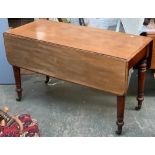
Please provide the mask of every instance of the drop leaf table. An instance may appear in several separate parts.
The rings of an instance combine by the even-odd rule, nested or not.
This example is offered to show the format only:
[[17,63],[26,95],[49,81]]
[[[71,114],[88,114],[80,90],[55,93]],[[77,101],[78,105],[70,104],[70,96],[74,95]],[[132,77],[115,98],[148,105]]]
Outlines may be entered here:
[[128,81],[129,69],[135,66],[138,66],[138,93],[137,97],[138,103],[137,110],[141,108],[142,102],[144,99],[144,92],[145,74],[146,70],[151,54],[150,50],[152,43],[152,39],[148,37],[133,35],[87,27],[79,26],[70,24],[44,20],[42,19],[10,30],[4,33],[4,38],[7,58],[9,62],[13,67],[16,84],[16,91],[18,96],[17,100],[21,100],[22,94],[21,81],[20,68],[26,69],[50,76],[60,79],[79,84],[104,91],[117,95],[117,121],[116,123],[118,127],[117,134],[121,134],[124,121],[125,98],[128,88]]

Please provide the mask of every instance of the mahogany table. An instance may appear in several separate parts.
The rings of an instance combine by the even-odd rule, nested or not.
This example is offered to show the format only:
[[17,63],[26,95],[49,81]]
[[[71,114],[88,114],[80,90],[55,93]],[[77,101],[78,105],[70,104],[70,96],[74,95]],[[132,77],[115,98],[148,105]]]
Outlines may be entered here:
[[[152,69],[154,73],[155,69],[155,26],[153,29],[149,29],[146,25],[145,27],[145,31],[140,35],[147,36],[153,39],[152,52],[152,56],[150,69]],[[154,74],[154,79],[155,77],[155,72]]]
[[129,69],[138,64],[139,68],[138,75],[138,94],[137,98],[138,102],[137,110],[141,108],[142,102],[144,99],[144,91],[145,73],[147,65],[146,61],[150,58],[150,48],[152,43],[152,39],[148,37],[130,35],[111,31],[79,26],[63,23],[54,22],[45,20],[39,20],[11,30],[10,30],[4,34],[6,52],[9,63],[13,65],[14,74],[16,82],[16,89],[18,97],[17,100],[21,100],[22,94],[20,68],[24,68],[30,70],[43,74],[61,79],[94,88],[108,92],[117,95],[117,124],[118,128],[117,133],[121,134],[124,121],[125,98],[128,88],[128,79]]

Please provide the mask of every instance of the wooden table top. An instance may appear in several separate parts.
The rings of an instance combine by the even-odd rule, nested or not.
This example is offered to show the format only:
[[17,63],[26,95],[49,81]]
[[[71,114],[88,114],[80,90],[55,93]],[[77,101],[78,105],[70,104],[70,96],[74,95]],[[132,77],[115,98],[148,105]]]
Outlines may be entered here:
[[110,31],[87,27],[74,25],[70,24],[54,22],[55,21],[41,20],[37,20],[37,21],[24,25],[14,29],[10,29],[7,33],[14,35],[20,36],[31,39],[36,39],[40,41],[57,44],[64,46],[66,46],[91,52],[95,52],[99,54],[102,54],[119,58],[124,59],[128,61],[130,60],[149,43],[152,39],[148,37],[139,36]]

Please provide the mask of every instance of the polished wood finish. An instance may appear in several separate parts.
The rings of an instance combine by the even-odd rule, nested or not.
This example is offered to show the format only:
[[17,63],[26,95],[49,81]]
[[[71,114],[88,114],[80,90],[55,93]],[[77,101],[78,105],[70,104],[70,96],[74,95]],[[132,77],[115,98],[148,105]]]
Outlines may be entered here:
[[[149,53],[148,46],[152,40],[147,37],[130,35],[121,33],[104,30],[102,30],[74,25],[43,20],[39,20],[4,33],[5,46],[8,60],[12,65],[31,70],[43,74],[47,75],[47,82],[50,76],[101,90],[109,92],[117,95],[117,116],[118,134],[120,134],[122,130],[125,102],[125,97],[128,87],[128,75],[129,69],[135,65],[141,60],[149,58]],[[143,84],[144,79],[143,74],[139,74],[140,85]],[[15,75],[17,79],[19,69],[15,70]],[[139,94],[143,92],[144,87],[142,85]]]
[[138,95],[137,96],[138,106],[134,109],[139,110],[140,110],[142,105],[142,103],[144,99],[144,93],[145,79],[146,68],[147,66],[146,59],[144,60],[142,60],[139,65],[138,72]]
[[16,66],[13,66],[14,75],[15,79],[16,87],[17,96],[16,100],[19,101],[21,100],[22,96],[22,92],[21,83],[21,79],[20,68]]
[[109,92],[120,95],[127,93],[128,81],[128,71],[127,62],[123,59],[121,59],[104,55],[98,54],[87,51],[80,50],[53,44],[52,43],[48,44],[48,43],[35,40],[30,40],[26,38],[21,37],[12,35],[6,33],[4,38],[8,41],[4,44],[6,45],[7,55],[8,60],[11,64],[37,72],[54,77],[68,81],[91,87]]
[[[89,28],[63,23],[54,22],[45,20],[40,20],[11,30],[4,34],[5,42],[7,53],[8,61],[12,64],[31,70],[52,76],[69,81],[92,87],[119,95],[123,95],[127,92],[128,82],[128,66],[129,62],[133,60],[137,54],[139,54],[151,40],[150,38],[123,34],[110,31],[103,30],[99,30],[94,28]],[[42,58],[46,57],[46,59]]]
[[[147,24],[146,28],[146,32],[143,32],[141,35],[149,37],[153,39],[151,50],[152,51],[151,58],[149,61],[151,65],[150,66],[149,68],[155,70],[155,30],[154,23],[151,27],[153,28],[150,28],[150,25],[149,27],[147,22],[146,26]],[[154,76],[155,78],[155,73]],[[148,22],[150,22],[149,20]]]
[[39,42],[44,42],[72,48],[76,49],[80,49],[84,51],[92,52],[96,54],[103,54],[112,57],[112,56],[121,59],[121,58],[129,61],[130,60],[146,46],[151,40],[149,37],[145,37],[141,36],[141,37],[134,35],[130,35],[118,32],[117,33],[112,31],[104,30],[93,28],[87,27],[83,27],[71,24],[55,22],[54,21],[42,20],[38,20],[36,21],[25,25],[8,31],[7,34],[18,36],[29,39],[36,40],[41,41]]
[[[9,29],[10,28],[15,28],[23,25],[34,21],[34,18],[8,18]],[[30,71],[23,69],[21,69],[21,73],[22,75],[29,74],[35,74],[35,72]]]
[[[68,22],[66,18],[57,18],[59,22],[61,22],[68,23]],[[47,84],[49,82],[50,76],[46,75],[46,78],[45,83]],[[48,20],[48,19],[47,18],[47,20]]]
[[124,120],[123,122],[124,118],[124,114],[125,104],[125,96],[117,96],[117,122],[116,123],[118,127],[118,130],[116,132],[117,134],[121,134],[122,132],[122,128],[124,124]]
[[155,31],[154,33],[152,32],[153,33],[148,33],[147,36],[151,37],[153,40],[152,55],[151,65],[150,69],[155,69]]

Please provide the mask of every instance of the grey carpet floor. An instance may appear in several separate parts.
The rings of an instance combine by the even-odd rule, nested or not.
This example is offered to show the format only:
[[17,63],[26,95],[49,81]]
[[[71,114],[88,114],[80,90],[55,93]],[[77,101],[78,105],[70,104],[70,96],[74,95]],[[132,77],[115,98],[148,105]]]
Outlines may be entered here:
[[[116,96],[111,94],[75,84],[51,78],[48,85],[44,84],[45,76],[36,74],[37,75],[26,75],[22,76],[23,98],[21,102],[17,102],[15,99],[15,85],[0,85],[0,109],[6,104],[10,110],[9,114],[22,113],[29,113],[38,120],[39,126],[42,136],[47,137],[66,137],[64,136],[73,137],[99,137],[116,136],[115,131],[117,127],[115,121],[116,123]],[[136,98],[137,92],[137,71],[134,71],[131,77],[128,93],[126,98],[125,117],[124,119],[125,123],[123,128],[123,132],[121,136],[128,137],[147,137],[155,136],[155,81],[152,77],[152,72],[150,71],[147,72],[147,77],[145,91],[145,100],[142,109],[139,111],[135,111],[134,108],[137,103]]]

